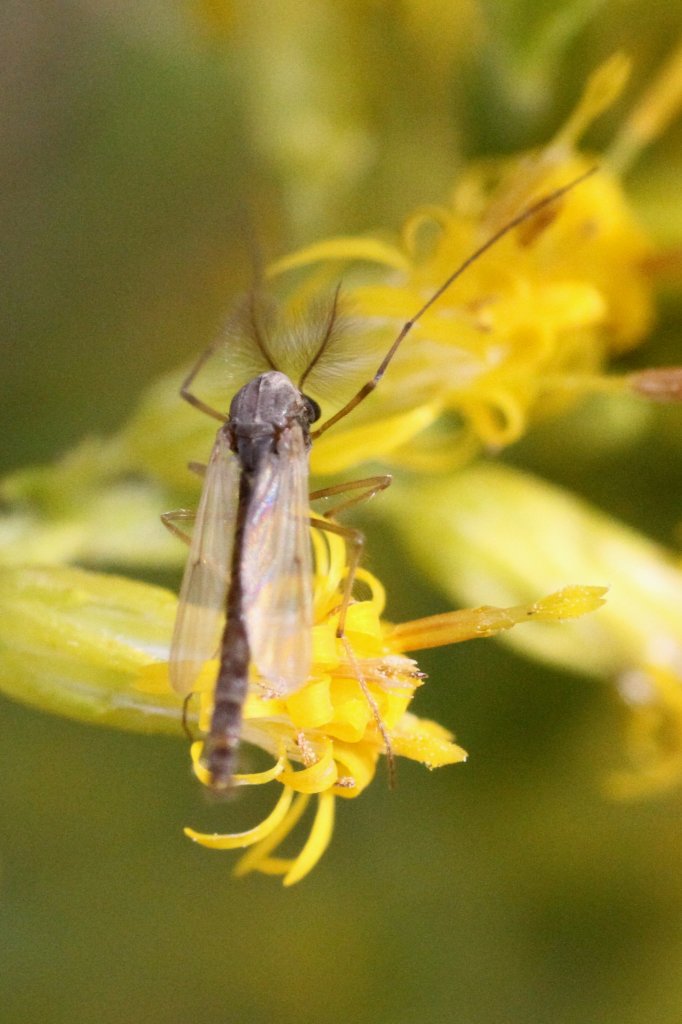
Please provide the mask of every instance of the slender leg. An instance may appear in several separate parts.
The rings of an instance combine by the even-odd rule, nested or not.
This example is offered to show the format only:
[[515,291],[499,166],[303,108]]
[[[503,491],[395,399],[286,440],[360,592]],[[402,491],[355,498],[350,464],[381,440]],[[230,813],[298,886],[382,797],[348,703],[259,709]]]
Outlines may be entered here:
[[350,603],[355,576],[361,560],[365,542],[364,536],[360,530],[344,526],[323,518],[310,517],[310,525],[315,528],[341,536],[346,541],[348,556],[348,569],[344,583],[343,595],[339,611],[339,618],[336,632],[337,638],[344,637],[345,621],[348,607]]
[[205,350],[195,364],[181,385],[180,392],[181,397],[194,407],[206,414],[218,420],[222,423],[226,422],[228,417],[224,414],[204,402],[190,391],[190,387],[200,371],[221,342],[217,342]]
[[180,509],[174,511],[163,513],[160,517],[163,524],[172,534],[188,545],[191,543],[191,536],[177,526],[177,522],[184,522],[193,523],[196,518],[196,512],[191,510]]
[[333,518],[342,511],[371,499],[377,494],[389,487],[393,479],[389,474],[385,474],[330,486],[313,492],[309,495],[309,499],[313,501],[327,498],[352,491],[362,489],[361,493],[324,512],[325,518]]
[[390,789],[395,787],[395,760],[389,736],[375,700],[370,691],[359,664],[345,635],[345,623],[347,611],[351,600],[354,580],[364,549],[364,535],[358,530],[342,526],[332,521],[310,517],[310,524],[315,528],[340,535],[346,541],[348,553],[348,566],[338,620],[336,635],[343,643],[348,661],[371,711],[385,745],[388,764]]
[[389,776],[389,788],[394,788],[396,775],[395,760],[388,732],[350,644],[345,635],[345,624],[347,611],[351,601],[354,581],[364,550],[365,538],[361,531],[338,524],[331,517],[347,509],[370,499],[390,485],[392,479],[390,475],[380,475],[335,485],[312,492],[309,496],[310,500],[318,500],[353,491],[361,492],[325,512],[324,518],[311,517],[310,522],[313,527],[341,536],[346,541],[348,567],[345,580],[336,633],[344,646],[347,658],[369,707],[385,745]]
[[205,476],[208,467],[205,463],[201,463],[196,461],[191,461],[186,465],[189,471],[202,478]]
[[194,695],[193,691],[186,695],[183,701],[182,720],[182,728],[190,743],[195,743],[195,738],[189,726],[188,721],[189,706],[191,699]]
[[372,477],[335,485],[312,492],[309,496],[310,500],[318,500],[358,489],[360,493],[327,511],[322,518],[313,517],[310,521],[313,527],[342,536],[346,542],[348,554],[348,570],[346,576],[336,635],[341,638],[344,633],[346,615],[352,596],[352,590],[356,573],[361,561],[365,541],[362,532],[354,528],[343,526],[334,522],[333,517],[341,511],[370,499],[376,494],[390,485],[392,479],[390,475],[379,475]]
[[389,735],[376,702],[372,695],[350,644],[346,637],[342,635],[341,640],[344,646],[349,663],[371,710],[376,724],[384,742],[388,766],[389,784],[390,789],[395,789],[396,773],[395,757]]

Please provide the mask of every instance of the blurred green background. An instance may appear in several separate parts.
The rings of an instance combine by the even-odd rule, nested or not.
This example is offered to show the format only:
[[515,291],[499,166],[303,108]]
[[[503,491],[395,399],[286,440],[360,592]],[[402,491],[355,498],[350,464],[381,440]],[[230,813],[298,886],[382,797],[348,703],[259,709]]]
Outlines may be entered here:
[[[1,703],[0,1021],[53,1024],[272,1021],[510,1024],[678,1024],[682,1016],[682,918],[680,794],[627,806],[605,802],[598,788],[605,772],[619,765],[622,712],[613,694],[591,682],[528,663],[489,641],[419,658],[432,683],[417,698],[416,711],[450,726],[471,755],[468,764],[434,772],[401,762],[398,789],[390,794],[381,777],[360,800],[341,804],[332,847],[310,878],[287,892],[269,878],[230,879],[231,857],[195,848],[180,833],[184,823],[200,827],[207,812],[189,771],[185,742],[109,733]],[[633,96],[665,57],[682,21],[676,3],[461,4],[440,33],[432,28],[447,3],[195,3],[6,0],[0,12],[2,290],[1,469],[52,459],[86,435],[119,427],[156,374],[190,358],[212,338],[229,302],[250,278],[254,233],[268,256],[337,231],[397,226],[413,204],[443,198],[464,158],[545,141],[569,110],[588,71],[620,46],[635,58]],[[679,416],[663,410],[633,448],[570,459],[550,439],[528,442],[508,457],[576,488],[610,511],[666,540],[679,515]],[[446,607],[416,576],[394,543],[368,519],[370,564],[389,585],[391,618],[417,617]],[[635,170],[632,189],[655,228],[679,199],[681,137],[678,125]],[[657,340],[659,356],[679,352],[680,301],[668,295]],[[595,144],[626,108],[622,103],[595,131]],[[647,189],[650,180],[669,181],[669,196]],[[258,817],[253,801],[228,813]]]

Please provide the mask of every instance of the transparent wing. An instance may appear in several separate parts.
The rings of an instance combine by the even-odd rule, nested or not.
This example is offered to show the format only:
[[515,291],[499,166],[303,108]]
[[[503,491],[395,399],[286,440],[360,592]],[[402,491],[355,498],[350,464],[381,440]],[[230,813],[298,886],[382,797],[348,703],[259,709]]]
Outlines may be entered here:
[[205,662],[216,655],[224,620],[226,595],[229,584],[238,496],[239,465],[224,436],[219,432],[208,464],[187,563],[180,592],[179,603],[171,645],[169,673],[173,689],[182,696],[190,693]]
[[308,498],[308,456],[302,429],[297,425],[284,431],[280,438],[277,454],[271,455],[262,468],[257,481],[245,534],[243,568],[244,606],[252,658],[260,674],[277,693],[290,693],[299,688],[309,676],[311,657],[311,633],[313,613],[312,566]]

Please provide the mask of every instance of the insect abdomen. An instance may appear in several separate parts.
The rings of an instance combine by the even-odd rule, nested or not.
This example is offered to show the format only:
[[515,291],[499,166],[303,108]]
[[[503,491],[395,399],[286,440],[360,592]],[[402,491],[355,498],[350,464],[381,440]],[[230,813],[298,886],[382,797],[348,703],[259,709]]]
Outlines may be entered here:
[[221,641],[220,666],[216,682],[210,730],[204,744],[203,762],[211,777],[211,784],[214,789],[227,789],[234,773],[241,730],[243,705],[248,692],[250,659],[251,655],[244,613],[243,600],[242,565],[245,527],[252,490],[252,480],[249,473],[243,472],[240,481],[239,496],[233,552],[231,578],[227,596],[226,621]]

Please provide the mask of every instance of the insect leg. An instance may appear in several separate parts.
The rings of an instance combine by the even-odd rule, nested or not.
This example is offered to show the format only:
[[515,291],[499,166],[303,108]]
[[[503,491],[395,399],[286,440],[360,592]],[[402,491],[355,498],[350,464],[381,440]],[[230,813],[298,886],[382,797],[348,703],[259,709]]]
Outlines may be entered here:
[[361,531],[354,528],[344,526],[325,518],[310,517],[310,525],[315,528],[341,536],[346,542],[348,556],[348,569],[344,583],[342,599],[339,610],[339,618],[336,632],[337,638],[342,638],[344,633],[347,610],[351,600],[353,583],[364,551],[365,538]]
[[192,510],[182,509],[162,513],[160,517],[163,524],[172,534],[188,545],[191,541],[191,536],[179,527],[176,523],[181,522],[193,523],[196,518],[196,512]]
[[205,350],[195,364],[181,385],[180,392],[181,397],[191,405],[207,415],[212,417],[224,424],[227,420],[227,416],[210,406],[195,395],[190,390],[191,385],[207,361],[214,354],[218,343],[216,343]]
[[356,505],[372,499],[375,495],[384,490],[391,484],[392,478],[389,474],[385,474],[330,486],[311,493],[308,498],[312,501],[328,498],[338,494],[342,494],[355,490],[361,490],[360,494],[348,499],[328,510],[324,514],[325,518],[333,518],[339,513]]
[[362,532],[354,528],[341,525],[333,521],[332,517],[339,512],[367,500],[388,487],[392,479],[389,474],[376,476],[330,486],[313,492],[309,496],[309,500],[316,500],[359,489],[361,493],[345,501],[326,512],[323,518],[313,517],[310,521],[312,526],[339,535],[345,540],[348,554],[348,566],[340,609],[337,630],[337,635],[340,639],[344,633],[346,614],[352,595],[352,590],[356,573],[361,561],[365,540]]
[[[345,581],[336,634],[343,644],[346,652],[346,656],[356,679],[369,706],[378,729],[384,741],[388,765],[390,789],[395,787],[395,760],[389,735],[376,702],[369,688],[350,644],[345,635],[345,622],[347,610],[351,600],[353,583],[364,549],[364,535],[358,530],[340,525],[330,520],[311,517],[310,524],[316,528],[337,534],[346,541],[348,553],[348,569]],[[373,491],[370,486],[363,497],[371,497],[373,493],[388,486],[390,478],[369,478],[374,481],[383,480],[383,486]],[[344,489],[349,489],[347,484],[327,489],[333,493],[337,493]],[[355,481],[354,486],[366,485],[369,480]],[[313,492],[318,496],[326,496],[324,492]],[[362,495],[356,500],[362,500]]]
[[349,663],[372,713],[373,717],[384,742],[388,766],[389,784],[390,790],[395,788],[396,773],[395,758],[389,735],[380,713],[378,706],[368,686],[348,639],[342,635],[341,640],[344,646]]
[[191,699],[194,695],[194,692],[190,692],[185,697],[183,701],[182,717],[181,724],[184,732],[190,743],[195,743],[195,738],[190,728],[188,720],[189,718],[189,707]]

